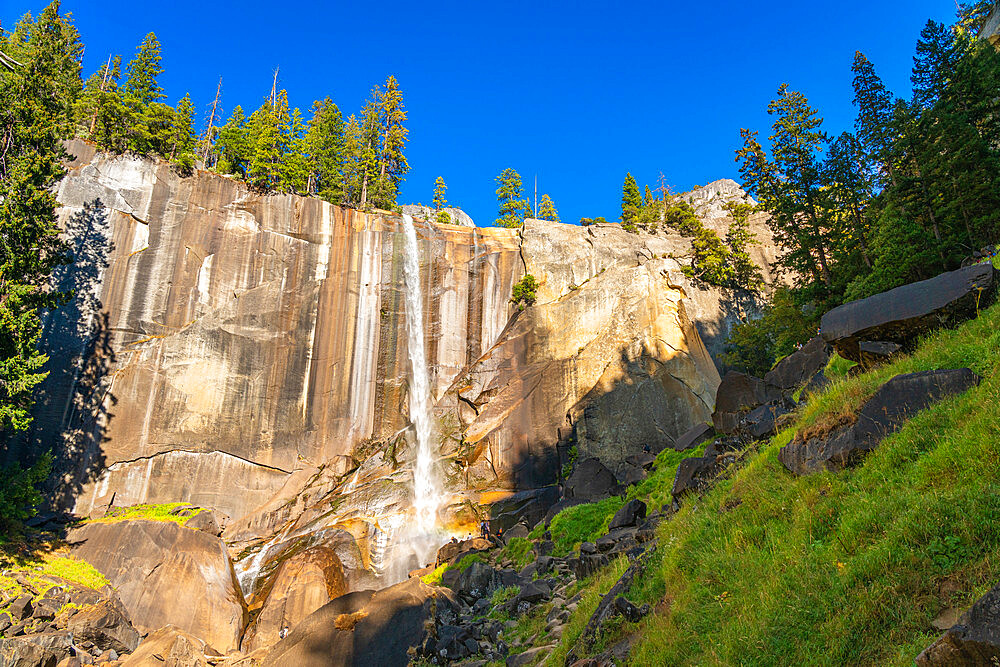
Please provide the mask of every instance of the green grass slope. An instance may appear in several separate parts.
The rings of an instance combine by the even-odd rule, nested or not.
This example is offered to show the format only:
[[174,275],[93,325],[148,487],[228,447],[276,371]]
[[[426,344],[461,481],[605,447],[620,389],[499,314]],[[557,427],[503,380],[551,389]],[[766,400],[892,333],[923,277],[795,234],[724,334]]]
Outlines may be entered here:
[[[598,650],[630,635],[634,640],[630,665],[911,665],[914,657],[940,633],[930,624],[946,608],[967,606],[1000,579],[1000,304],[957,329],[930,335],[914,354],[856,378],[842,378],[799,410],[795,424],[749,457],[749,463],[701,498],[688,500],[677,515],[659,527],[659,547],[650,567],[629,593],[630,600],[650,603],[655,611],[636,625],[617,621],[599,638]],[[921,412],[854,469],[799,478],[787,472],[777,459],[778,450],[800,429],[821,430],[839,422],[893,375],[914,371],[968,366],[984,378],[980,386]],[[559,665],[599,598],[614,581],[609,572],[594,577],[557,650],[545,662]],[[667,498],[670,484],[665,471],[644,482],[641,496]]]

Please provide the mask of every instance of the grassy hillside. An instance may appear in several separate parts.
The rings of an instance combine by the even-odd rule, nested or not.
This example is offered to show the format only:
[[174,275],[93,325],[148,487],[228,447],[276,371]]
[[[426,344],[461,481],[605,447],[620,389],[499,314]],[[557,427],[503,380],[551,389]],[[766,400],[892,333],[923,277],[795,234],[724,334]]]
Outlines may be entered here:
[[[659,548],[651,566],[629,595],[636,603],[649,602],[655,611],[636,625],[618,621],[600,639],[599,646],[609,646],[627,636],[634,637],[631,665],[911,665],[914,657],[940,633],[930,624],[945,608],[966,606],[1000,580],[1000,306],[996,305],[956,330],[940,332],[924,340],[916,353],[868,374],[839,380],[799,410],[795,424],[749,457],[749,463],[702,498],[688,500],[678,514],[659,526]],[[920,413],[854,470],[798,478],[787,472],[777,459],[778,450],[800,429],[824,429],[857,407],[891,376],[910,371],[970,367],[984,378],[981,386]],[[547,664],[560,664],[598,601],[624,566],[618,562],[588,582],[583,601]],[[633,495],[669,498],[670,466],[631,491]]]

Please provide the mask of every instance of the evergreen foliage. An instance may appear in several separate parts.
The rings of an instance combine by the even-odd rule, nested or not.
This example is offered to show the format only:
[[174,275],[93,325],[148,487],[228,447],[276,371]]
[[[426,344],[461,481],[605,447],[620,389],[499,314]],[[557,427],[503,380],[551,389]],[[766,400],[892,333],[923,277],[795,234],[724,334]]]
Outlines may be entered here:
[[642,207],[642,200],[640,195],[638,186],[633,176],[628,172],[624,181],[621,204],[621,220],[623,228],[632,232],[637,231],[637,224],[639,220],[639,214]]
[[[10,34],[0,32],[0,48],[21,64],[11,69],[0,69],[0,175],[0,436],[27,429],[36,388],[48,373],[42,369],[47,359],[38,349],[42,313],[65,303],[68,295],[49,288],[49,278],[54,268],[70,260],[66,244],[60,240],[56,223],[54,187],[66,172],[60,162],[68,157],[61,143],[73,134],[81,89],[80,72],[83,49],[74,26],[61,14],[58,0],[51,2],[36,19],[27,14]],[[46,455],[27,468],[15,464],[0,471],[0,532],[16,530],[20,521],[31,515],[30,506],[40,501],[35,486],[49,474],[51,459]]]
[[523,189],[521,177],[513,168],[506,168],[496,179],[498,186],[496,193],[498,201],[498,212],[495,226],[501,227],[514,228],[520,227],[526,217],[530,216],[531,212],[528,202],[523,196]]
[[539,219],[553,222],[559,222],[559,216],[552,200],[548,194],[543,194],[542,198],[539,203],[538,217]]
[[447,206],[446,193],[447,187],[442,176],[438,176],[435,181],[433,196],[433,202],[436,212]]

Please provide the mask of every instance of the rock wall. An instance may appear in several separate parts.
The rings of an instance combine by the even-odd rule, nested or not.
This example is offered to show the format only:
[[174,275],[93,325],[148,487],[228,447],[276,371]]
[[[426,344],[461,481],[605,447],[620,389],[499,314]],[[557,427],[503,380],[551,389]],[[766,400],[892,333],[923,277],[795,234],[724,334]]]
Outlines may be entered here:
[[488,484],[491,475],[508,476],[521,489],[553,482],[566,457],[565,450],[575,445],[581,457],[597,456],[614,470],[621,466],[626,456],[650,448],[658,451],[711,413],[719,375],[688,314],[685,306],[687,282],[677,261],[667,255],[685,252],[687,241],[676,236],[630,234],[614,223],[582,227],[527,219],[522,230],[521,253],[527,270],[539,283],[536,304],[522,312],[488,352],[460,377],[443,403],[455,411],[464,427],[466,443],[474,448],[480,478]]
[[[76,509],[85,513],[114,496],[116,504],[187,499],[237,517],[268,500],[295,469],[348,456],[366,438],[391,438],[408,423],[404,410],[408,368],[402,288],[402,233],[398,219],[339,208],[316,199],[252,193],[238,181],[203,172],[182,179],[167,165],[134,158],[96,156],[88,145],[78,141],[69,146],[76,159],[58,191],[64,221],[98,198],[108,207],[103,217],[113,242],[96,286],[106,316],[101,334],[111,359],[103,377],[90,380],[103,386],[106,415],[89,427],[93,464],[86,479],[77,479]],[[510,288],[522,272],[516,231],[417,224],[426,297],[427,346],[434,390],[440,395],[464,367],[488,349],[508,320]],[[79,372],[55,373],[37,413],[35,443],[39,449],[76,425]],[[45,344],[65,348],[54,332]]]
[[[403,291],[401,220],[388,214],[366,214],[298,196],[257,194],[238,181],[203,171],[182,178],[166,163],[96,154],[88,144],[75,141],[69,148],[76,158],[58,191],[62,221],[79,247],[73,268],[63,277],[78,290],[75,302],[46,322],[45,346],[54,359],[27,448],[63,451],[58,500],[84,514],[104,504],[186,501],[218,510],[235,520],[229,534],[255,540],[307,511],[297,530],[333,498],[348,492],[368,498],[350,513],[352,522],[371,515],[372,504],[399,506],[405,499],[407,358]],[[437,415],[451,437],[441,455],[464,466],[463,480],[450,473],[451,489],[530,488],[550,483],[571,445],[616,469],[629,453],[665,446],[695,423],[709,418],[719,377],[711,358],[731,324],[756,303],[750,296],[690,283],[679,269],[691,242],[675,234],[627,234],[617,225],[576,226],[528,220],[520,231],[417,222],[425,300],[426,340]],[[540,281],[537,304],[519,313],[509,302],[512,287],[527,270]],[[727,224],[712,209],[704,213],[713,225]],[[711,206],[732,189],[700,198]]]

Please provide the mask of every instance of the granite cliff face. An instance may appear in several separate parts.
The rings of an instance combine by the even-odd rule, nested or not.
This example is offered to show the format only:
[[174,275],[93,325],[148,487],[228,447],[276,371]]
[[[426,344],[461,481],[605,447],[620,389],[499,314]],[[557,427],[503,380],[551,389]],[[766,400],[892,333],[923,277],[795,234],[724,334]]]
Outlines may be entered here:
[[[358,443],[370,438],[391,438],[406,426],[405,404],[407,369],[401,284],[401,237],[397,219],[345,210],[317,200],[290,196],[253,194],[237,181],[202,172],[182,179],[167,166],[133,158],[93,156],[89,146],[77,142],[70,147],[78,159],[58,190],[64,218],[98,198],[105,202],[113,246],[97,288],[107,319],[103,334],[112,360],[104,377],[107,413],[94,440],[106,471],[75,498],[76,509],[85,513],[114,497],[116,505],[186,499],[238,518],[270,498],[294,470],[321,463],[345,470],[355,467],[349,457]],[[462,369],[486,350],[507,322],[510,290],[523,271],[515,231],[418,224],[423,260],[431,380],[437,393],[443,392]],[[38,416],[40,445],[70,426],[73,373],[55,376]]]
[[[201,171],[183,178],[165,163],[96,154],[83,142],[68,147],[76,157],[58,192],[61,219],[76,250],[74,265],[58,276],[61,287],[77,290],[73,303],[46,321],[45,346],[53,361],[31,436],[9,451],[53,449],[60,453],[55,501],[82,514],[102,513],[107,506],[184,501],[215,510],[233,567],[248,618],[234,620],[227,644],[247,650],[273,644],[279,628],[293,624],[341,593],[387,586],[424,562],[392,540],[411,520],[412,459],[407,414],[408,356],[405,331],[402,220],[387,213],[367,214],[296,196],[255,194],[238,181]],[[438,470],[444,486],[441,519],[454,530],[475,524],[471,509],[510,492],[555,484],[571,447],[619,472],[625,457],[648,448],[656,451],[711,414],[719,375],[711,355],[734,321],[756,305],[753,296],[690,283],[681,270],[691,242],[673,233],[630,234],[613,224],[584,227],[529,220],[517,231],[417,222],[427,352],[439,446]],[[512,288],[526,272],[538,279],[537,302],[522,311],[509,302]],[[710,224],[725,226],[726,220],[713,209],[703,213]],[[711,207],[719,196],[740,196],[730,189],[701,197]]]

